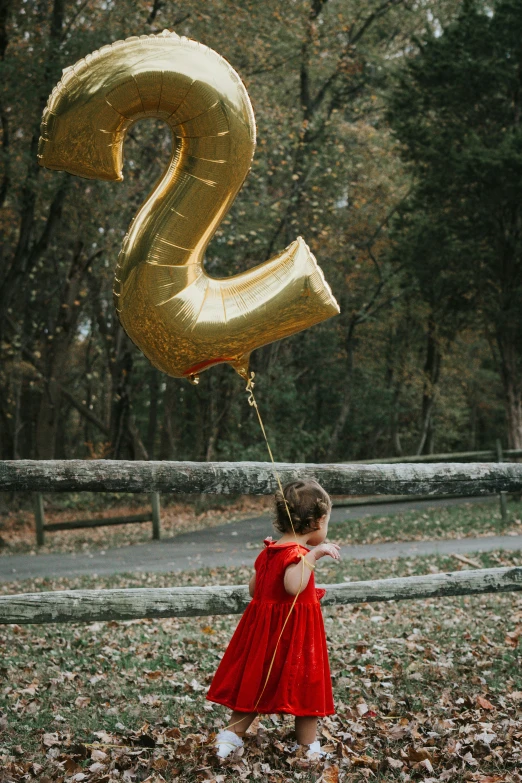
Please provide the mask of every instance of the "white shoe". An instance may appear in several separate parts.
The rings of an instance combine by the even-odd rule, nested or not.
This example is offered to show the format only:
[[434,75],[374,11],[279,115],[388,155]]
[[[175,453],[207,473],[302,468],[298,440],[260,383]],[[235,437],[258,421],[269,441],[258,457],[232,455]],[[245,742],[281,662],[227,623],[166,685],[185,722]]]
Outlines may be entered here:
[[[308,750],[306,754],[309,759],[316,755],[320,758],[328,758],[330,754],[321,749],[320,743],[317,739],[316,741],[308,745]],[[290,749],[291,753],[297,750],[302,746],[296,742]]]
[[230,730],[224,730],[219,732],[215,740],[215,745],[218,758],[225,759],[233,752],[238,748],[243,746],[243,739]]
[[311,758],[317,754],[320,758],[327,758],[331,754],[329,754],[321,748],[319,740],[317,740],[308,746],[307,757]]

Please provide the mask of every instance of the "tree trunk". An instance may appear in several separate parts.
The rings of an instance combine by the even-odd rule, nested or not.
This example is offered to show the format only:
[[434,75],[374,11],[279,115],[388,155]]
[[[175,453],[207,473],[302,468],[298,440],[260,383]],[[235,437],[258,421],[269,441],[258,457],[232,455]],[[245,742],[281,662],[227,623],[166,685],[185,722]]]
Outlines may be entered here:
[[118,324],[115,355],[111,364],[112,386],[112,396],[110,434],[111,449],[110,457],[114,459],[121,459],[127,457],[134,458],[134,440],[130,428],[131,407],[130,402],[130,379],[133,367],[132,346],[131,342],[121,327]]
[[497,342],[499,349],[501,374],[503,385],[505,406],[508,431],[508,449],[522,449],[522,359],[520,343],[511,330],[506,330],[507,334],[497,330]]
[[219,430],[220,416],[218,413],[219,400],[218,400],[220,388],[219,379],[213,374],[209,380],[210,389],[209,392],[210,397],[208,406],[209,424],[209,434],[205,457],[206,461],[213,461],[215,453],[215,445]]
[[57,319],[53,330],[45,344],[44,370],[45,384],[40,403],[36,426],[36,451],[39,459],[50,459],[54,457],[58,423],[61,413],[62,385],[69,358],[69,350],[75,336],[81,305],[80,289],[85,275],[94,259],[99,255],[101,250],[89,257],[83,257],[81,244],[78,243],[62,291]]
[[215,368],[214,373],[210,380],[209,429],[209,434],[205,456],[206,462],[215,460],[216,448],[224,423],[229,412],[232,400],[235,396],[234,392],[238,387],[236,378],[230,383],[223,367],[219,368]]
[[101,295],[99,280],[94,279],[91,275],[90,285],[93,296],[97,303],[96,319],[99,331],[104,341],[109,372],[107,393],[108,401],[106,415],[108,419],[108,430],[107,457],[116,459],[129,458],[136,458],[137,454],[144,454],[148,453],[138,433],[132,417],[130,391],[130,382],[133,366],[133,344],[125,333],[112,309],[106,307]]
[[60,412],[61,389],[59,384],[53,376],[46,383],[42,396],[39,409],[36,430],[36,450],[39,459],[53,459],[55,454],[56,434],[58,420]]
[[327,458],[330,462],[337,458],[338,445],[344,429],[351,407],[351,392],[353,365],[353,344],[354,334],[357,323],[357,319],[355,315],[351,320],[347,329],[345,340],[346,361],[345,368],[345,373],[342,386],[342,398],[341,407],[331,435],[330,441],[327,452]]
[[15,411],[13,433],[13,459],[20,459],[19,436],[24,425],[22,421],[21,412],[22,380],[21,378],[16,382],[15,399]]
[[159,373],[155,368],[151,368],[149,375],[150,403],[146,441],[145,445],[150,459],[155,459],[155,447],[158,417],[158,407],[160,387],[160,377]]
[[52,459],[54,455],[62,392],[61,384],[66,370],[70,345],[74,338],[80,309],[79,290],[85,274],[95,256],[82,260],[82,248],[79,244],[74,255],[60,299],[59,313],[55,326],[45,345],[45,385],[40,403],[36,427],[36,446],[38,459]]
[[334,459],[338,444],[349,414],[351,406],[351,399],[349,385],[349,380],[345,380],[346,385],[344,389],[344,396],[339,414],[335,423],[329,446],[328,459],[330,460]]
[[417,450],[417,455],[433,453],[433,440],[434,436],[433,423],[433,411],[435,399],[435,391],[439,378],[440,372],[441,356],[437,339],[435,335],[435,324],[431,318],[428,326],[427,347],[426,359],[424,369],[424,382],[422,404],[422,420],[420,440]]
[[176,407],[177,381],[169,376],[166,380],[166,386],[163,398],[163,419],[161,429],[159,460],[171,460],[176,456],[177,448],[177,434],[174,424],[177,406]]
[[[37,182],[41,169],[38,163],[37,153],[40,134],[41,115],[47,101],[50,90],[59,73],[60,44],[62,35],[65,7],[65,0],[54,0],[51,14],[48,45],[43,70],[43,76],[38,82],[38,93],[36,99],[36,120],[31,139],[27,172],[20,194],[21,213],[18,237],[11,261],[8,265],[0,286],[0,344],[5,337],[4,331],[7,325],[7,312],[12,300],[22,283],[25,275],[29,273],[48,246],[53,233],[60,220],[66,185],[63,181],[56,192],[50,207],[45,226],[39,237],[35,240],[35,210],[37,199]],[[6,26],[9,4],[4,2],[0,8],[0,47],[4,52],[7,45]],[[37,24],[46,24],[45,4],[38,7]],[[3,185],[7,195],[9,181]],[[1,122],[4,126],[7,121],[4,116]]]
[[394,456],[403,456],[403,450],[400,437],[399,420],[399,413],[400,397],[403,383],[397,382],[394,389],[392,399],[390,421],[390,432],[392,445]]
[[386,384],[391,393],[389,421],[389,432],[393,456],[402,456],[403,450],[400,435],[399,420],[400,400],[403,387],[405,356],[405,350],[409,344],[409,329],[392,327],[389,333],[388,347],[386,361]]

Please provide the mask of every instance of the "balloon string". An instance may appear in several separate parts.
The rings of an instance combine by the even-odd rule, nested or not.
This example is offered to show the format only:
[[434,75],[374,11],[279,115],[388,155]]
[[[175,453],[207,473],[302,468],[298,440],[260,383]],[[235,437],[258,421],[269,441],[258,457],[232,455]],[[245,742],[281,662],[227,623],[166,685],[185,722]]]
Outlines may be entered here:
[[253,390],[254,386],[253,380],[255,376],[255,372],[251,372],[250,377],[247,382],[246,390],[248,394],[248,404],[255,409],[260,426],[267,448],[270,458],[277,483],[283,499],[294,537],[297,543],[297,538],[288,504],[284,495],[282,483],[278,473],[266,432]]
[[[264,425],[253,390],[255,373],[251,372],[250,376],[247,382],[246,390],[248,394],[248,404],[255,409],[260,426],[267,448],[270,458],[277,483],[283,499],[292,530],[295,541],[299,547],[299,544],[288,504],[284,494],[282,483],[278,473]],[[281,638],[295,606],[302,589],[304,578],[304,573],[305,559],[306,555],[299,553],[302,565],[300,583],[299,587],[279,634],[264,682],[263,686],[254,706],[252,712],[256,712],[260,701],[264,693],[270,677]],[[239,720],[227,725],[224,730],[227,730],[236,725],[242,722],[243,718]]]

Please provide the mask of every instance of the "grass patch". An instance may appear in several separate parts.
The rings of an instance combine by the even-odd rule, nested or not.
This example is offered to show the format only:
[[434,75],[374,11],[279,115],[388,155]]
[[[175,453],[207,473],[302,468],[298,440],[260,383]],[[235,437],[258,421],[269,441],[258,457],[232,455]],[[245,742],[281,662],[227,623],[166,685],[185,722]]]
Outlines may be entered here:
[[[244,755],[220,766],[208,748],[214,730],[226,724],[226,711],[205,701],[204,694],[237,621],[238,616],[39,626],[0,626],[0,779],[18,781],[126,781],[235,781],[252,779],[277,783],[292,780],[354,781],[521,781],[522,701],[519,637],[522,633],[522,594],[505,594],[338,607],[324,610],[337,714],[321,722],[322,741],[333,753],[330,763],[313,767],[288,750],[292,732],[292,719],[262,716],[256,737],[248,738]],[[202,570],[188,574],[130,574],[97,579],[41,579],[2,585],[1,593],[85,587],[123,587],[246,583],[249,568]],[[431,556],[391,561],[347,561],[337,565],[322,561],[317,573],[318,583],[453,570],[462,566],[450,558]],[[482,566],[522,564],[522,553],[489,552],[475,556]]]
[[510,499],[507,504],[507,520],[503,521],[500,514],[499,503],[494,501],[479,503],[466,503],[407,511],[385,516],[379,515],[377,509],[374,515],[330,524],[330,537],[338,542],[356,544],[377,543],[381,542],[460,538],[517,533],[522,535],[522,502]]

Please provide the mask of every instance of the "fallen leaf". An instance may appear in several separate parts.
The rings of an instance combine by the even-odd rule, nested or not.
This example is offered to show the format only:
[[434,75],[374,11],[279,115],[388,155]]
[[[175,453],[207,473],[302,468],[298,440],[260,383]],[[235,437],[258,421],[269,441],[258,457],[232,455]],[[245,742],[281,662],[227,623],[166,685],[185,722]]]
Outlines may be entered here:
[[351,756],[351,762],[356,766],[362,766],[374,768],[378,766],[376,760],[369,756],[364,754],[359,756],[357,755]]
[[329,740],[331,742],[335,743],[337,742],[336,738],[333,737],[331,733],[327,728],[323,726],[321,729],[321,732],[322,736]]
[[338,783],[339,777],[339,766],[333,765],[326,768],[325,769],[322,775],[319,779],[323,783]]
[[165,733],[165,736],[169,738],[178,739],[180,739],[182,735],[180,729],[176,727],[168,729]]
[[45,733],[42,738],[42,742],[45,747],[51,747],[60,744],[60,739],[58,733]]
[[484,731],[483,732],[475,735],[474,737],[475,741],[481,742],[484,744],[489,746],[493,740],[497,737],[497,733]]
[[407,753],[408,759],[411,762],[420,762],[424,760],[428,760],[431,761],[431,756],[429,752],[426,748],[414,748],[413,746],[409,746]]
[[64,763],[64,767],[68,775],[72,776],[74,773],[82,771],[80,766],[75,759],[71,758],[72,757],[67,757]]
[[101,743],[108,744],[114,744],[117,740],[114,735],[110,734],[103,730],[93,732],[95,736],[99,739]]
[[152,765],[151,765],[153,769],[158,771],[160,770],[164,770],[169,766],[169,762],[166,758],[162,757],[159,757],[153,761]]
[[392,724],[392,725],[388,727],[387,734],[390,739],[394,740],[398,740],[402,739],[410,734],[410,729],[409,725]]
[[154,670],[156,671],[146,671],[145,674],[146,678],[151,680],[155,680],[159,679],[163,676],[163,672],[159,670]]

